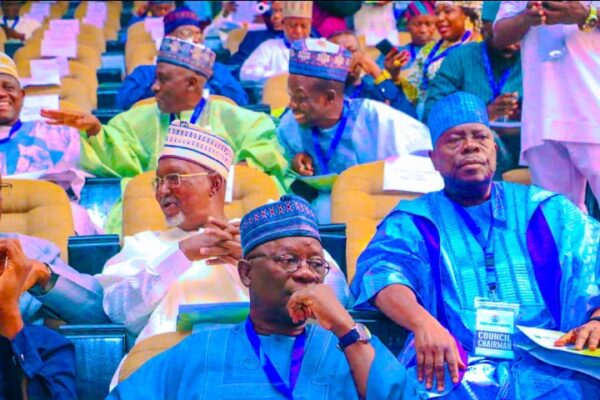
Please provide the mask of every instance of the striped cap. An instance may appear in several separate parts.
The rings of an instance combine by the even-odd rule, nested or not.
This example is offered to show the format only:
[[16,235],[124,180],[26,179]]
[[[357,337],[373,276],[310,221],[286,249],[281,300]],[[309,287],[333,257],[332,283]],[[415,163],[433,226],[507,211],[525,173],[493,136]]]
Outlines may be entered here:
[[312,15],[313,1],[283,1],[283,7],[282,14],[283,18],[301,18],[312,19]]
[[470,123],[479,123],[489,127],[489,120],[486,106],[480,98],[470,93],[462,92],[456,92],[440,100],[433,105],[429,114],[427,124],[429,128],[434,147],[438,139],[448,130],[460,125]]
[[234,158],[234,152],[227,142],[223,139],[210,133],[209,131],[196,125],[183,121],[176,120],[172,122],[169,128],[164,146],[160,154],[159,159],[166,158],[176,158],[181,159],[195,163],[214,171],[220,174],[226,180]]
[[316,217],[309,203],[305,200],[297,196],[287,195],[281,197],[279,201],[270,203],[259,207],[251,211],[243,217],[240,227],[240,232],[243,255],[245,257],[255,248],[265,243],[282,238],[289,237],[311,237],[321,242]]

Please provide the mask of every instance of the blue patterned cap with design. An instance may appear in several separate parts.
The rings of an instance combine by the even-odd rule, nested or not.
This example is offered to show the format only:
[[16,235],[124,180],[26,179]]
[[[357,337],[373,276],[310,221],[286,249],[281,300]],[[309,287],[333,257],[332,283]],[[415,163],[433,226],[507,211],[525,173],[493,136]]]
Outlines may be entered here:
[[212,69],[216,57],[214,52],[203,45],[196,44],[173,37],[165,37],[162,42],[157,57],[157,63],[168,63],[188,69],[209,79],[212,75]]
[[240,232],[242,249],[244,257],[248,255],[253,249],[265,243],[282,238],[291,237],[311,237],[321,242],[316,217],[309,203],[301,197],[290,195],[286,195],[281,197],[279,201],[270,203],[256,208],[245,215],[242,220],[240,226]]
[[443,133],[450,129],[463,124],[472,123],[479,123],[489,127],[489,120],[486,106],[480,98],[472,94],[464,92],[457,92],[441,99],[433,105],[429,113],[427,124],[430,131],[432,142],[434,146]]
[[310,38],[293,42],[290,49],[289,73],[293,74],[319,78],[327,80],[333,80],[345,82],[349,70],[351,58],[351,53],[338,45],[321,38],[317,39]]

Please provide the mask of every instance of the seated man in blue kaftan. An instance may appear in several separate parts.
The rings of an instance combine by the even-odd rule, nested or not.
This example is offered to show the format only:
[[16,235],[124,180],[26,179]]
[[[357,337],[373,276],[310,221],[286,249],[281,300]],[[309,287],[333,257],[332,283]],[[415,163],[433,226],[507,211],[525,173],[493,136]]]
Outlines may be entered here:
[[[355,165],[384,159],[391,156],[410,154],[424,154],[432,148],[428,128],[415,119],[380,102],[366,99],[345,99],[344,87],[351,61],[351,54],[341,47],[323,39],[308,39],[292,43],[289,69],[288,90],[291,97],[288,111],[283,117],[277,131],[279,140],[285,151],[285,155],[295,172],[304,176],[338,174]],[[312,202],[321,224],[330,221],[330,192],[325,190]]]
[[[595,352],[600,338],[600,264],[598,258],[600,224],[584,214],[564,196],[545,191],[537,187],[491,181],[496,165],[496,147],[491,133],[485,104],[476,96],[461,91],[442,99],[432,108],[428,122],[434,144],[431,160],[444,179],[446,189],[425,195],[413,201],[403,201],[383,220],[371,242],[358,261],[357,274],[352,284],[358,307],[376,306],[394,321],[412,332],[401,358],[409,368],[409,376],[418,377],[422,398],[442,396],[455,399],[587,399],[597,397],[600,387],[592,360],[586,374],[542,362],[530,354],[531,342],[513,325],[568,331],[555,345],[574,343],[576,349],[588,348]],[[480,340],[482,335],[502,338],[496,342]],[[485,306],[479,299],[488,299]]]
[[[280,201],[261,206],[248,213],[242,220],[240,229],[243,257],[237,265],[241,282],[250,289],[250,315],[243,324],[200,330],[173,348],[153,358],[121,384],[109,395],[109,399],[312,399],[412,399],[416,394],[413,382],[407,379],[404,368],[377,338],[371,336],[363,325],[355,323],[329,286],[322,283],[330,267],[325,259],[315,216],[308,203],[299,197],[283,196]],[[306,324],[309,318],[315,319],[317,323]]]
[[2,300],[0,307],[0,399],[7,400],[26,398],[33,399],[76,399],[75,376],[75,353],[73,344],[61,335],[44,327],[26,324],[19,309],[19,301],[22,291],[26,289],[28,279],[32,271],[32,265],[27,258],[23,257],[17,240],[2,240],[0,244],[0,296]]
[[[125,111],[137,102],[143,99],[154,97],[152,86],[156,78],[156,64],[152,65],[141,65],[135,68],[124,80],[117,95],[117,105]],[[186,7],[181,7],[164,16],[164,36],[171,36],[198,44],[204,43],[199,17],[193,11]],[[239,105],[244,107],[248,102],[248,97],[245,91],[232,75],[226,66],[214,61],[212,75],[208,77],[205,88],[209,90],[211,94],[224,96],[229,98]]]

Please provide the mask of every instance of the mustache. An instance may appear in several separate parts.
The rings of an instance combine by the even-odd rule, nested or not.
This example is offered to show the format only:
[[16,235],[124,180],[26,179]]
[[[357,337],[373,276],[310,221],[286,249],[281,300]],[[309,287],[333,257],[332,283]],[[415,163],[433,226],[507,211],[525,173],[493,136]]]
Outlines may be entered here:
[[170,204],[171,203],[173,203],[178,206],[179,204],[178,199],[173,196],[164,196],[166,197],[162,197],[159,201],[160,206],[163,207],[164,207]]

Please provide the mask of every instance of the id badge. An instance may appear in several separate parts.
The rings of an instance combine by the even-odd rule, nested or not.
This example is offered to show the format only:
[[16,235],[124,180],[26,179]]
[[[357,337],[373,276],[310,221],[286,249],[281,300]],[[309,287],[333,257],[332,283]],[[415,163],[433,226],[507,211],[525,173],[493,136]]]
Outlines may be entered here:
[[476,322],[474,342],[475,355],[489,357],[504,359],[514,359],[513,340],[513,336],[515,329],[515,321],[519,308],[518,304],[507,303],[494,301],[487,299],[475,298]]

